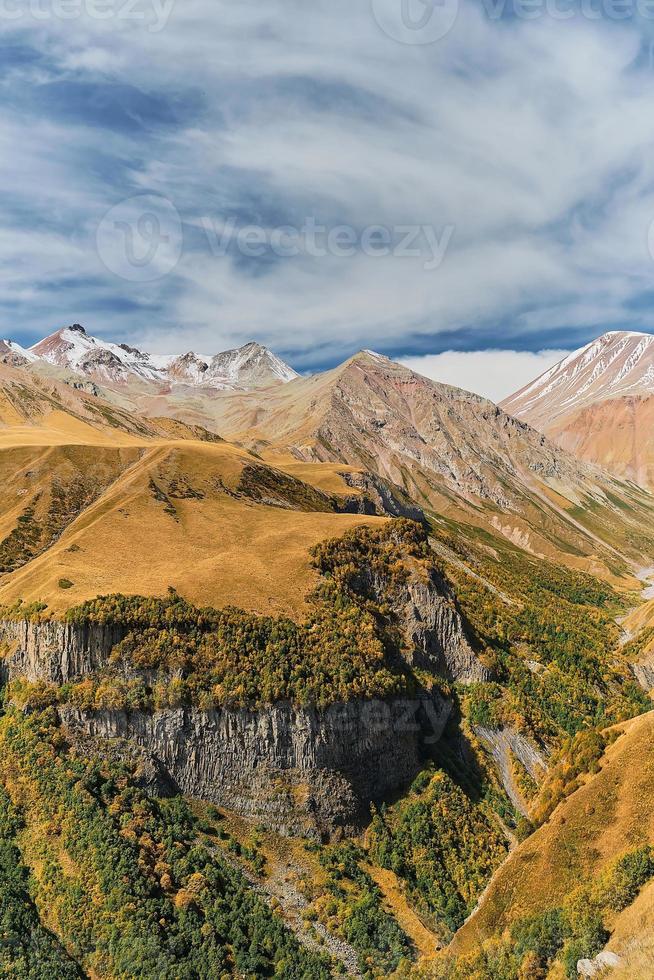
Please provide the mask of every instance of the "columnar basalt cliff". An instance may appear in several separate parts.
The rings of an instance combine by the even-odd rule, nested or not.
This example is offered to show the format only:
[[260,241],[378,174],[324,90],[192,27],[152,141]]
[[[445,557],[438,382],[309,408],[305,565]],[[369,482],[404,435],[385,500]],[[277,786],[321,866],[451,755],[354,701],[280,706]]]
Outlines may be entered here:
[[22,676],[30,682],[42,681],[60,684],[85,677],[104,666],[114,645],[124,638],[125,630],[118,625],[72,624],[54,620],[41,622],[24,620],[6,620],[0,623],[0,642],[6,649],[0,661],[0,681]]
[[[326,838],[359,831],[368,818],[370,801],[381,799],[409,783],[422,766],[426,752],[440,738],[451,710],[451,703],[435,693],[411,699],[356,701],[324,707],[297,707],[286,702],[255,709],[228,707],[205,711],[190,707],[149,712],[86,711],[67,705],[61,707],[61,717],[75,735],[126,740],[141,746],[157,769],[182,793],[225,806],[281,833]],[[106,665],[112,649],[125,635],[121,627],[55,622],[5,621],[0,628],[0,637],[5,643],[5,656],[0,662],[4,681],[20,678],[59,685],[92,675]]]
[[452,706],[438,696],[423,699],[349,703],[321,709],[280,704],[257,710],[230,708],[207,711],[185,708],[164,710],[153,713],[112,711],[84,712],[72,707],[61,708],[62,719],[74,733],[110,739],[122,738],[142,746],[184,794],[222,805],[282,833],[322,839],[358,832],[369,817],[369,805],[410,782],[422,766],[423,750],[440,738]]
[[[240,700],[233,698],[197,700],[198,684],[204,684],[203,694],[219,688],[226,675],[197,674],[197,662],[221,664],[229,643],[217,620],[206,629],[216,645],[204,648],[197,660],[165,659],[162,647],[153,660],[138,658],[141,633],[151,637],[175,620],[169,606],[159,610],[158,619],[147,620],[147,600],[127,608],[107,600],[112,611],[95,620],[93,610],[74,610],[70,622],[7,621],[0,624],[0,642],[4,641],[3,677],[60,685],[89,678],[119,690],[121,683],[137,682],[144,690],[184,681],[186,671],[196,682],[180,700],[138,702],[141,710],[128,710],[129,700],[94,701],[77,702],[74,696],[57,696],[62,718],[76,735],[128,741],[141,747],[154,764],[184,794],[224,805],[281,832],[323,837],[356,832],[366,823],[371,800],[380,800],[408,784],[423,765],[427,752],[441,736],[452,706],[440,687],[411,677],[414,668],[442,678],[464,682],[485,680],[490,674],[477,655],[449,585],[429,555],[424,528],[402,520],[375,531],[359,530],[325,545],[315,561],[329,588],[315,601],[327,604],[341,600],[366,611],[379,653],[379,667],[399,683],[378,698],[362,684],[357,695],[327,686],[310,704],[303,687],[276,698]],[[179,603],[179,642],[201,629],[192,606],[177,597],[152,602]],[[239,646],[235,670],[250,671]],[[323,643],[330,642],[330,616],[326,616]],[[268,654],[262,645],[258,670],[264,668]],[[416,697],[400,697],[404,690],[417,692]],[[308,638],[306,656],[316,655]],[[160,703],[185,705],[159,709]]]
[[[149,712],[85,711],[67,705],[60,708],[62,720],[78,735],[126,740],[142,747],[156,767],[184,794],[223,805],[282,833],[324,838],[357,832],[367,822],[370,801],[380,799],[409,783],[422,766],[426,752],[441,736],[452,705],[434,692],[414,699],[355,701],[323,707],[299,707],[284,703],[251,709],[231,707],[205,711],[190,707]],[[91,675],[105,665],[113,646],[124,637],[119,627],[24,621],[2,623],[1,634],[7,649],[1,668],[6,680],[18,678],[61,684]]]

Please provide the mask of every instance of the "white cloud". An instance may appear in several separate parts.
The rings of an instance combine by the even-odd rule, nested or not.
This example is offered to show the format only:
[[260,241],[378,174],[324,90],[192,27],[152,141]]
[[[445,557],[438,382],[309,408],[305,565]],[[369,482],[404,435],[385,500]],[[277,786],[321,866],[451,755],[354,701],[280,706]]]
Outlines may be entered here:
[[568,350],[547,349],[536,352],[527,352],[512,350],[484,350],[469,352],[447,351],[438,354],[395,358],[401,363],[426,377],[477,393],[497,403],[530,382],[569,354]]
[[[461,0],[457,22],[446,38],[425,47],[400,44],[385,36],[372,16],[370,0],[268,0],[179,0],[165,28],[156,34],[121,19],[5,23],[2,36],[35,48],[43,57],[13,68],[0,85],[4,103],[0,119],[0,198],[19,204],[0,229],[5,290],[24,293],[37,280],[42,307],[54,322],[39,321],[26,303],[21,318],[7,314],[7,330],[41,331],[78,318],[96,333],[128,339],[153,349],[217,349],[255,337],[289,355],[298,368],[338,357],[361,346],[396,350],[416,336],[415,348],[424,349],[426,336],[465,330],[470,343],[533,347],[560,344],[565,332],[601,332],[608,325],[651,327],[648,310],[634,299],[653,287],[654,265],[647,249],[647,228],[654,215],[654,158],[651,153],[651,107],[654,100],[654,72],[637,60],[642,40],[636,26],[576,18],[492,21],[473,0]],[[217,222],[235,212],[247,222],[299,224],[308,216],[360,228],[374,224],[455,226],[443,265],[429,272],[420,258],[287,258],[254,270],[246,261],[214,255],[198,230],[203,215]],[[95,228],[109,207],[136,193],[159,193],[174,202],[188,230],[184,254],[174,273],[145,289],[110,275],[95,255]],[[106,108],[128,102],[128,86],[174,107],[190,105],[172,125],[143,119],[141,102],[134,103],[135,130],[103,127]],[[78,121],[73,104],[39,109],[50,82],[96,86],[80,94],[88,113]],[[489,342],[490,323],[504,323],[500,336]],[[87,109],[99,93],[97,119]],[[57,244],[49,256],[46,235]]]

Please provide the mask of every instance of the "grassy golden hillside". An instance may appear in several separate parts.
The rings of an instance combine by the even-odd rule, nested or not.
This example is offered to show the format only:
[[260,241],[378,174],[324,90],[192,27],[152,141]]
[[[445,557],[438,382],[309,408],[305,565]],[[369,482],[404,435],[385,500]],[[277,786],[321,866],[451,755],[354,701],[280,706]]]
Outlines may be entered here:
[[621,961],[619,966],[610,971],[610,980],[650,980],[654,975],[654,882],[650,882],[632,904],[617,916],[610,941],[607,948],[618,955]]
[[622,733],[603,758],[600,772],[592,777],[556,809],[550,820],[515,850],[494,877],[477,910],[456,935],[450,950],[458,954],[471,952],[485,940],[498,935],[518,919],[556,907],[577,887],[597,875],[619,855],[648,843],[654,843],[654,811],[650,803],[654,795],[654,713],[649,713],[620,726]]
[[142,420],[119,407],[97,398],[91,393],[68,384],[55,375],[33,373],[27,370],[0,364],[0,447],[12,447],[22,445],[107,444],[115,445],[119,438],[122,445],[144,437],[150,438],[160,433],[155,423]]
[[0,366],[0,446],[92,444],[127,445],[158,439],[201,438],[199,426],[250,448],[289,473],[332,492],[338,492],[341,472],[349,468],[368,471],[404,489],[427,512],[467,523],[474,535],[478,530],[509,541],[526,552],[601,577],[619,587],[635,589],[638,583],[630,577],[630,560],[642,564],[654,548],[652,525],[654,498],[634,486],[625,485],[563,453],[530,428],[504,415],[489,402],[445,385],[437,385],[385,359],[363,352],[331,371],[272,388],[246,392],[201,391],[184,387],[162,390],[139,384],[112,389],[95,387],[100,397],[65,383],[65,372],[47,366],[32,370]]
[[[85,460],[90,477],[101,471],[116,478],[104,481],[103,489],[65,527],[45,551],[0,581],[0,603],[44,601],[54,613],[102,593],[117,592],[128,594],[164,594],[170,585],[194,603],[218,606],[233,604],[252,611],[297,613],[315,578],[308,561],[308,550],[319,541],[360,524],[382,520],[334,512],[311,496],[311,488],[295,481],[302,496],[289,502],[279,498],[274,506],[257,499],[256,480],[276,472],[260,465],[248,452],[230,445],[182,441],[141,445],[138,449],[122,450],[93,446],[75,450]],[[36,480],[37,486],[56,483],[58,470],[52,463],[73,453],[70,448],[33,451],[15,450],[3,460],[11,468],[19,455],[22,468],[14,484]],[[17,527],[39,527],[44,515],[27,511],[19,488],[12,484],[0,497],[6,509],[1,518],[6,543]],[[239,490],[244,472],[255,464],[254,485]],[[38,474],[33,457],[41,464]]]
[[229,438],[263,453],[292,453],[295,458],[311,462],[346,463],[367,470],[403,488],[427,512],[448,517],[512,542],[524,551],[614,581],[628,576],[627,558],[642,563],[654,547],[651,531],[654,499],[636,486],[622,483],[568,455],[524,423],[518,422],[477,396],[429,380],[374,354],[362,352],[333,370],[271,389],[244,392],[217,392],[187,406],[173,397],[164,405],[160,397],[140,406],[145,415],[175,413],[187,420],[200,421]]
[[166,416],[146,419],[128,409],[126,400],[107,390],[101,390],[78,375],[72,375],[49,365],[39,364],[38,369],[18,368],[0,362],[0,449],[21,446],[59,446],[63,445],[134,446],[151,439],[190,439],[204,441],[217,441],[219,436],[192,421],[188,423]]
[[92,394],[72,387],[56,377],[33,376],[28,372],[0,364],[0,603],[43,601],[54,614],[95,595],[112,592],[162,595],[171,585],[193,602],[218,606],[233,604],[255,612],[298,613],[314,581],[307,554],[314,544],[356,525],[381,520],[337,512],[339,498],[356,496],[339,474],[349,467],[299,463],[283,455],[271,467],[246,450],[230,444],[202,428],[167,418],[142,419]]

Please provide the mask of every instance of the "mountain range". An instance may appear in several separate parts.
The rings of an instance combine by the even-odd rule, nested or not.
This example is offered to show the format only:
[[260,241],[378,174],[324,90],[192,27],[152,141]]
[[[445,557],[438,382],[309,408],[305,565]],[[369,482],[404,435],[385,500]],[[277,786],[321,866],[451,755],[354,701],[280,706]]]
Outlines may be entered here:
[[110,385],[125,385],[134,380],[148,382],[158,385],[176,385],[205,386],[217,389],[233,389],[257,387],[290,381],[297,376],[296,372],[265,347],[252,342],[240,348],[205,357],[189,352],[179,355],[157,355],[146,353],[126,344],[116,344],[89,336],[81,325],[74,324],[56,331],[29,348],[23,348],[10,340],[0,340],[0,357],[15,365],[44,362],[79,373],[99,382]]
[[[497,406],[475,394],[427,379],[373,351],[362,351],[331,370],[303,378],[259,343],[212,355],[155,355],[95,338],[74,324],[25,349],[9,340],[0,343],[0,735],[0,847],[1,973],[41,978],[278,977],[464,980],[557,980],[606,965],[618,976],[651,977],[654,864],[652,723],[654,716],[654,602],[650,590],[654,550],[654,497],[646,484],[649,431],[622,407],[652,399],[648,336],[608,333]],[[636,472],[625,432],[643,455]],[[621,450],[609,454],[602,425]]]
[[[534,555],[553,556],[571,566],[612,575],[616,554],[644,554],[643,523],[650,518],[650,496],[561,450],[530,427],[479,396],[425,378],[379,354],[364,350],[333,370],[302,378],[264,347],[253,343],[202,361],[193,354],[164,358],[92,338],[79,326],[59,330],[25,351],[23,361],[14,360],[20,352],[12,346],[6,367],[42,387],[44,377],[55,381],[66,402],[78,399],[65,410],[79,420],[105,426],[109,404],[114,423],[133,432],[143,431],[149,420],[170,420],[207,430],[259,454],[275,465],[327,464],[352,466],[394,487],[432,514],[490,530]],[[39,424],[41,410],[29,405],[29,425]],[[200,374],[194,368],[198,362],[210,365]]]

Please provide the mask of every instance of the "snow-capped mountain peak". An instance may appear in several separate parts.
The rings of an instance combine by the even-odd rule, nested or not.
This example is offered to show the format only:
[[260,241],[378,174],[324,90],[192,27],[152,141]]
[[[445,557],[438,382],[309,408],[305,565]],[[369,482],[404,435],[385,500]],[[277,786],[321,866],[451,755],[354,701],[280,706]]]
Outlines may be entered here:
[[554,420],[590,404],[621,396],[654,393],[654,334],[628,331],[610,331],[572,353],[529,384],[503,401],[501,406],[509,413],[526,419],[535,426],[551,424]]
[[252,341],[239,348],[212,355],[199,355],[192,351],[182,354],[157,355],[147,353],[125,343],[118,344],[93,337],[78,323],[56,331],[25,351],[5,340],[0,347],[0,357],[24,357],[25,362],[41,360],[64,369],[90,376],[104,384],[123,384],[135,380],[168,386],[173,385],[204,386],[220,389],[248,389],[288,382],[298,376],[293,369],[264,346]]
[[242,387],[245,381],[247,387],[260,387],[270,384],[288,382],[299,376],[293,369],[265,347],[255,342],[249,342],[242,347],[217,354],[212,358],[207,370],[207,381],[219,387]]
[[80,324],[74,324],[58,330],[30,348],[30,353],[43,360],[63,368],[90,375],[104,382],[118,382],[127,380],[130,376],[136,376],[148,381],[164,381],[163,375],[149,363],[149,355],[125,344],[116,344],[91,337]]

